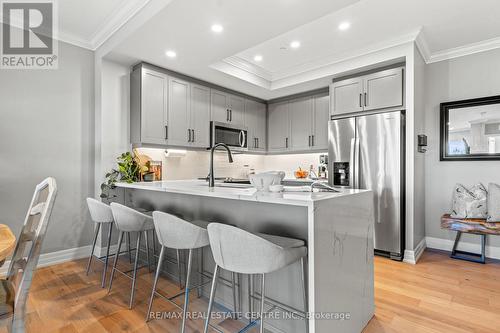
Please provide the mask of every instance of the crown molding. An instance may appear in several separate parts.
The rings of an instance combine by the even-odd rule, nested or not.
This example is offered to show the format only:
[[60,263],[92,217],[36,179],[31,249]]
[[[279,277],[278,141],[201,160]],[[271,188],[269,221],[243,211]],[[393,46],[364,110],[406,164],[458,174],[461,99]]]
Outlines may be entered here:
[[221,60],[225,63],[257,76],[268,81],[273,81],[273,74],[269,71],[246,60],[238,56],[232,56]]
[[429,63],[430,57],[431,59],[431,54],[427,41],[424,36],[423,29],[420,29],[420,30],[415,39],[415,43],[423,59],[424,59],[425,63]]
[[500,48],[500,37],[498,37],[475,43],[468,44],[463,46],[440,51],[431,54],[427,63],[433,63],[447,60],[465,56],[488,51]]
[[92,46],[92,50],[95,50],[99,47],[109,38],[125,24],[152,0],[130,0],[123,6],[119,7],[112,12],[107,18],[104,22],[97,30],[91,38],[89,42]]

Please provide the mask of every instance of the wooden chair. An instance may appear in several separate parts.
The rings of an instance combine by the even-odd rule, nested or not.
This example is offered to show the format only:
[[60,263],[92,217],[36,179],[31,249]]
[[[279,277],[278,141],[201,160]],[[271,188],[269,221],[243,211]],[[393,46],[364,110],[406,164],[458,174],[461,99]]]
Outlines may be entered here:
[[10,264],[6,279],[0,281],[0,314],[1,324],[8,327],[9,332],[21,333],[25,331],[25,323],[26,305],[29,291],[37,264],[39,259],[41,247],[44,239],[56,196],[57,192],[56,180],[52,178],[48,178],[37,185],[30,205],[13,255]]

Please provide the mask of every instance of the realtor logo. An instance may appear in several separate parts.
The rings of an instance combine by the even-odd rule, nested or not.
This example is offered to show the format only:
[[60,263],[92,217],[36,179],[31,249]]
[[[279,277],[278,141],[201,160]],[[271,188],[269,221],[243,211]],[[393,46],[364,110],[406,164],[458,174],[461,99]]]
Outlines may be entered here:
[[57,20],[54,1],[50,0],[46,0],[27,2],[22,2],[18,0],[2,0],[1,5],[2,30],[1,55],[0,68],[5,69],[57,69],[57,42],[54,38]]

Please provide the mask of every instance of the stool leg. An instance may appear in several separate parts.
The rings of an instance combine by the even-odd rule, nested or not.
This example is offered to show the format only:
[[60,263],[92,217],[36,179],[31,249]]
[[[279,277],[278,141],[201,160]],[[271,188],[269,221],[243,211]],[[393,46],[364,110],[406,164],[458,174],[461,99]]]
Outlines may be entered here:
[[308,285],[306,276],[307,272],[306,261],[305,257],[301,257],[301,278],[303,286],[303,297],[304,311],[306,315],[305,322],[305,332],[308,333],[309,331],[309,322],[307,317],[308,311]]
[[203,272],[204,266],[204,261],[203,263],[204,257],[204,253],[203,248],[200,248],[199,250],[198,265],[198,272],[200,280],[200,286],[198,289],[198,298],[201,298],[203,289],[202,284],[203,286],[204,280]]
[[141,237],[141,233],[139,232],[137,236],[137,241],[136,246],[135,257],[133,273],[132,286],[131,294],[129,304],[129,309],[132,309],[133,302],[135,294],[135,290],[137,271],[138,261],[139,257],[139,253]]
[[128,253],[129,259],[129,263],[132,263],[131,246],[130,233],[128,232],[126,233],[127,243]]
[[104,288],[105,286],[106,278],[108,263],[110,247],[112,234],[112,227],[113,223],[109,223],[108,235],[107,246],[106,254],[103,272],[102,277],[101,287]]
[[188,307],[189,300],[189,296],[190,288],[189,290],[190,284],[191,267],[192,263],[192,254],[193,250],[189,248],[188,261],[188,265],[186,274],[185,291],[185,297],[183,311],[183,315],[181,333],[185,332],[186,319]]
[[148,232],[146,231],[144,231],[145,242],[146,246],[147,259],[148,267],[148,271],[151,272],[151,268],[150,251],[149,245]]
[[262,274],[261,289],[261,295],[260,314],[260,333],[264,333],[264,316],[265,292],[265,274]]
[[158,264],[157,263],[157,268],[155,277],[152,290],[151,296],[149,302],[146,320],[147,323],[150,319],[150,315],[154,297],[155,295],[157,283],[160,275],[161,269],[162,264],[165,251],[165,247],[162,246],[160,252]]
[[95,223],[97,224],[95,228],[95,234],[94,236],[92,248],[87,265],[86,271],[86,275],[88,275],[90,269],[91,263],[94,253],[96,243],[100,228],[101,224],[102,223]]
[[180,257],[180,250],[178,250],[176,251],[177,257],[177,261],[178,275],[179,289],[183,289],[182,282],[181,268]]
[[250,324],[253,320],[253,297],[252,299],[253,293],[252,289],[253,285],[253,278],[252,274],[248,274],[247,279],[248,277],[248,300],[249,322]]
[[237,306],[236,287],[236,274],[235,272],[231,272],[232,283],[233,301],[233,313],[232,315],[233,319],[237,319]]
[[108,289],[108,293],[111,291],[113,279],[114,277],[114,272],[115,272],[119,256],[124,232],[121,232],[120,230],[119,235],[118,244],[117,253],[116,251],[113,267],[111,273],[110,279],[110,283]]
[[215,296],[217,283],[218,279],[219,267],[218,265],[215,265],[214,273],[213,276],[211,289],[209,303],[207,313],[207,315],[204,327],[204,333],[208,332],[209,323],[214,300]]
[[155,229],[152,230],[152,235],[153,251],[153,260],[155,266],[157,264],[156,259],[156,236]]

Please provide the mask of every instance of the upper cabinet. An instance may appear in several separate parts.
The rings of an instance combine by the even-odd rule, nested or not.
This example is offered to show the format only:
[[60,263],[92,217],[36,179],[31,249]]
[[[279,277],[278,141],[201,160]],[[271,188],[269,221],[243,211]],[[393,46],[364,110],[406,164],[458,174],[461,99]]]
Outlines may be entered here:
[[364,111],[369,111],[383,109],[400,108],[404,106],[404,68],[394,68],[363,76],[335,82],[330,85],[331,109],[330,108],[331,115],[339,115]]
[[245,99],[242,97],[223,92],[216,90],[212,90],[211,95],[211,120],[213,121],[238,125],[244,125]]
[[142,68],[132,72],[131,77],[131,139],[132,143],[156,144],[165,145],[167,141],[168,129],[167,119],[168,101],[168,78],[165,74]]
[[191,108],[190,103],[190,96],[191,90],[190,83],[173,77],[169,77],[168,112],[168,129],[167,144],[174,146],[184,146],[190,143],[190,135],[191,137],[190,128],[190,112]]
[[191,100],[190,127],[191,131],[190,144],[195,147],[202,148],[206,148],[210,146],[210,95],[211,89],[207,87],[195,84],[191,84]]
[[267,149],[267,137],[266,133],[267,123],[267,109],[266,104],[252,100],[246,98],[245,103],[245,125],[248,130],[248,149],[251,151],[260,151],[265,152]]
[[292,152],[325,151],[328,147],[329,96],[327,93],[320,94],[276,103],[269,104],[268,125],[268,152]]

